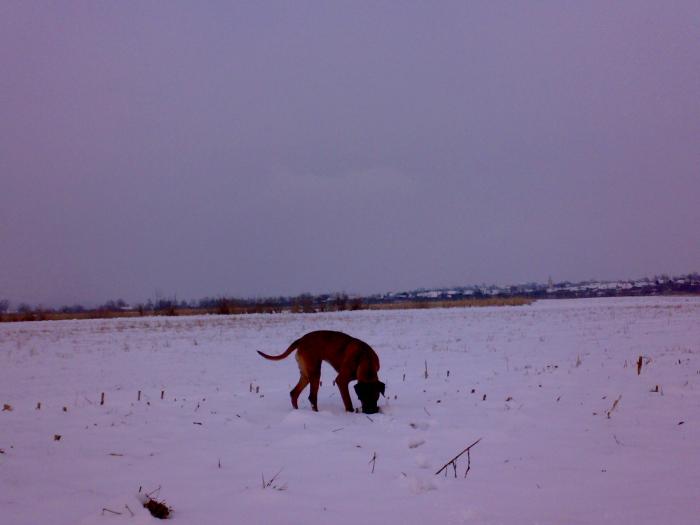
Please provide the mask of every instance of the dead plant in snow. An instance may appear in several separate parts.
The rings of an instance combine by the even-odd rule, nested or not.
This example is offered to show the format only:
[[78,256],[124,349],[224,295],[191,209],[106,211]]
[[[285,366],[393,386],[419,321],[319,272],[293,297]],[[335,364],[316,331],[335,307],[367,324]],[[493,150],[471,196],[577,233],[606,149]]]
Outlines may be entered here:
[[445,471],[445,475],[447,475],[447,467],[451,465],[453,468],[454,473],[454,477],[457,478],[457,460],[465,453],[467,453],[467,467],[464,475],[465,479],[467,475],[471,468],[470,453],[471,448],[480,442],[482,438],[479,438],[449,461],[434,474],[438,476],[441,472]]
[[151,496],[156,493],[159,492],[161,487],[159,486],[158,488],[144,495],[141,495],[141,486],[139,489],[139,498],[144,508],[146,508],[155,518],[162,519],[167,519],[171,517],[172,513],[172,508],[167,505],[164,501],[160,501]]
[[278,477],[281,472],[282,472],[283,468],[282,467],[270,480],[266,481],[262,473],[262,488],[264,489],[271,488],[278,491],[284,491],[287,487],[286,483],[282,485],[275,484],[275,481]]

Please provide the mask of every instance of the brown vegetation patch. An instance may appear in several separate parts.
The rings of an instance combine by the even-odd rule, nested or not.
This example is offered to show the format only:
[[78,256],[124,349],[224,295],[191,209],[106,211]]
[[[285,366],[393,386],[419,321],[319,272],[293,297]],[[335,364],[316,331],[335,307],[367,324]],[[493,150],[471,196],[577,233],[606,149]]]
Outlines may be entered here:
[[532,304],[536,299],[524,297],[495,297],[491,298],[476,298],[452,300],[438,300],[410,301],[369,305],[369,309],[384,310],[407,309],[446,308],[481,307],[498,306],[522,306]]

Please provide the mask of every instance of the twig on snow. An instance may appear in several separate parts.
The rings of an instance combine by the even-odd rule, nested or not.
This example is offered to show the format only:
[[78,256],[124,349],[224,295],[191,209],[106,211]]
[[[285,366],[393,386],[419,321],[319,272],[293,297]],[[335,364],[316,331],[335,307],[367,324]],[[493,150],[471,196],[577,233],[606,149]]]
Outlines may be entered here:
[[479,438],[449,461],[434,474],[438,475],[445,470],[448,466],[452,466],[454,470],[455,478],[457,477],[456,474],[457,465],[456,463],[459,457],[460,457],[465,453],[467,453],[468,460],[468,464],[467,469],[465,473],[465,478],[471,467],[470,464],[470,449],[480,442],[482,438]]

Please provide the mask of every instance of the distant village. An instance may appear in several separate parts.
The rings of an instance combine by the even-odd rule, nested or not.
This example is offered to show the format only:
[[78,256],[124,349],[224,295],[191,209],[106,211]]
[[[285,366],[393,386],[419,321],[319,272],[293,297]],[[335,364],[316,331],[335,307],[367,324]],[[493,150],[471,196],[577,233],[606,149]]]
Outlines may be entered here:
[[531,283],[505,286],[485,285],[430,289],[422,289],[408,292],[392,293],[368,297],[369,302],[379,302],[435,300],[455,300],[467,298],[492,297],[525,297],[537,299],[581,298],[628,296],[642,296],[684,294],[700,294],[700,274],[693,273],[677,277],[661,276],[632,280],[606,281],[593,280],[578,282],[554,282],[550,278],[547,284]]

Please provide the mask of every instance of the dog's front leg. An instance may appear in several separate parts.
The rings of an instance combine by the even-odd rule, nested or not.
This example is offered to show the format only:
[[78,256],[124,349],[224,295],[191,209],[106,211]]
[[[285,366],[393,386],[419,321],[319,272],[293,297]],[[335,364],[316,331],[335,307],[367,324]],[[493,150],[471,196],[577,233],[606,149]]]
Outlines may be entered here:
[[354,409],[348,387],[350,381],[346,378],[338,375],[335,381],[337,385],[341,395],[346,411],[350,412],[354,412]]

